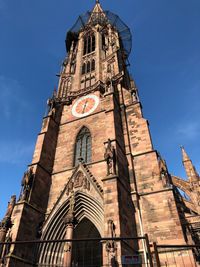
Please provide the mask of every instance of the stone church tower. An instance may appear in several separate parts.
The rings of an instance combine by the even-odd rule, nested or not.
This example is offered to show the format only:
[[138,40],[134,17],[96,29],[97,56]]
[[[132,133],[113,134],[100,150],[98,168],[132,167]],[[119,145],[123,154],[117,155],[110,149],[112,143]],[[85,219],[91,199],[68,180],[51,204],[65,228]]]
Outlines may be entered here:
[[[143,117],[141,105],[135,83],[130,77],[126,63],[131,47],[131,37],[130,30],[115,14],[103,10],[98,0],[93,10],[78,18],[77,22],[67,34],[66,42],[67,56],[64,60],[59,78],[58,88],[54,92],[52,97],[48,102],[49,110],[47,115],[43,118],[42,127],[37,139],[32,161],[23,177],[20,197],[16,200],[14,195],[10,201],[6,215],[1,223],[0,234],[0,241],[10,240],[15,241],[50,240],[113,237],[136,237],[148,234],[150,242],[157,242],[161,244],[186,244],[189,234],[187,227],[183,223],[183,217],[186,221],[184,201],[174,185],[180,186],[179,177],[169,175],[165,162],[154,148],[152,143],[147,120]],[[51,243],[45,245],[40,248],[34,244],[18,245],[12,245],[6,257],[6,266],[12,267],[33,266],[74,266],[82,266],[81,258],[74,254],[75,249],[81,253],[80,244],[62,243],[55,244]],[[131,254],[133,250],[144,251],[146,247],[138,242],[130,243],[118,241],[114,242],[103,242],[100,248],[96,242],[91,243],[96,256],[92,266],[121,266],[121,256]],[[190,181],[198,192],[199,177],[183,150],[185,167],[189,170]],[[193,208],[195,214],[199,214],[198,199],[198,194],[193,194]],[[86,259],[85,266],[90,266]]]

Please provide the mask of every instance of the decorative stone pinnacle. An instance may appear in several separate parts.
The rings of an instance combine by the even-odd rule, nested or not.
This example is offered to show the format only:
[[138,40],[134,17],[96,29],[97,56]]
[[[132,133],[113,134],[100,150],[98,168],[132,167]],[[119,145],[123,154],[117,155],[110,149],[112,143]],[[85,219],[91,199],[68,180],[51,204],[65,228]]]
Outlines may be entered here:
[[182,153],[182,157],[183,161],[190,161],[190,159],[188,155],[185,150],[184,146],[181,146]]
[[96,0],[96,4],[99,3],[99,0]]

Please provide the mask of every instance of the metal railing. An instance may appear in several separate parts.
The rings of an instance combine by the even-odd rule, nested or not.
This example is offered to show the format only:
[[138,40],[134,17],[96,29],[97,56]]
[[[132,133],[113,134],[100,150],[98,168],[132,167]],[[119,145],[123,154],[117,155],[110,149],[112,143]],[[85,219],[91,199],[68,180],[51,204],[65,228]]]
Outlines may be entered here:
[[[200,266],[199,262],[200,258],[200,245],[159,245],[155,243],[149,244],[148,238],[147,234],[143,237],[115,238],[100,238],[78,239],[56,240],[41,240],[9,242],[0,243],[0,267],[29,267],[33,266],[42,267],[64,267],[68,266],[73,267],[133,267],[184,267],[195,267]],[[65,253],[71,256],[70,265],[64,265],[63,261]]]
[[153,250],[152,255],[154,266],[159,267],[195,267],[200,266],[199,262],[200,258],[200,245],[159,245],[155,243],[153,243]]
[[[150,247],[147,234],[143,237],[115,238],[100,238],[78,239],[56,240],[43,240],[8,242],[0,243],[0,267],[28,267],[32,266],[45,267],[63,267],[67,266],[74,267],[116,267],[125,266],[129,267],[134,266],[143,267],[153,267],[153,263],[152,261]],[[64,265],[64,253],[72,259],[70,265]],[[144,243],[146,247],[143,247]]]

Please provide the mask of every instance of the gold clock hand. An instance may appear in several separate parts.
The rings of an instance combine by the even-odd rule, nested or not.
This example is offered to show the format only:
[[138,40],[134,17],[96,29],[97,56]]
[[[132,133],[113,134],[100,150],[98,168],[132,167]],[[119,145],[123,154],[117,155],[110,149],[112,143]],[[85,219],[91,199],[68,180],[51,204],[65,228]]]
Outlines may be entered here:
[[82,115],[85,111],[85,109],[87,105],[88,100],[86,100],[86,101],[83,108]]

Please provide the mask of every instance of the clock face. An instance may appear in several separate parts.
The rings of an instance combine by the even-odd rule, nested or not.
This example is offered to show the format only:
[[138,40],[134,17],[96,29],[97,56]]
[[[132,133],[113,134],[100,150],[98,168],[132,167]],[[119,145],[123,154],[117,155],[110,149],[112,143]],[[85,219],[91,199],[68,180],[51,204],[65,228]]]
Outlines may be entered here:
[[99,98],[95,95],[91,95],[93,94],[85,96],[84,96],[78,99],[74,104],[72,108],[72,112],[73,116],[80,118],[88,115],[92,113],[97,107],[99,103]]

